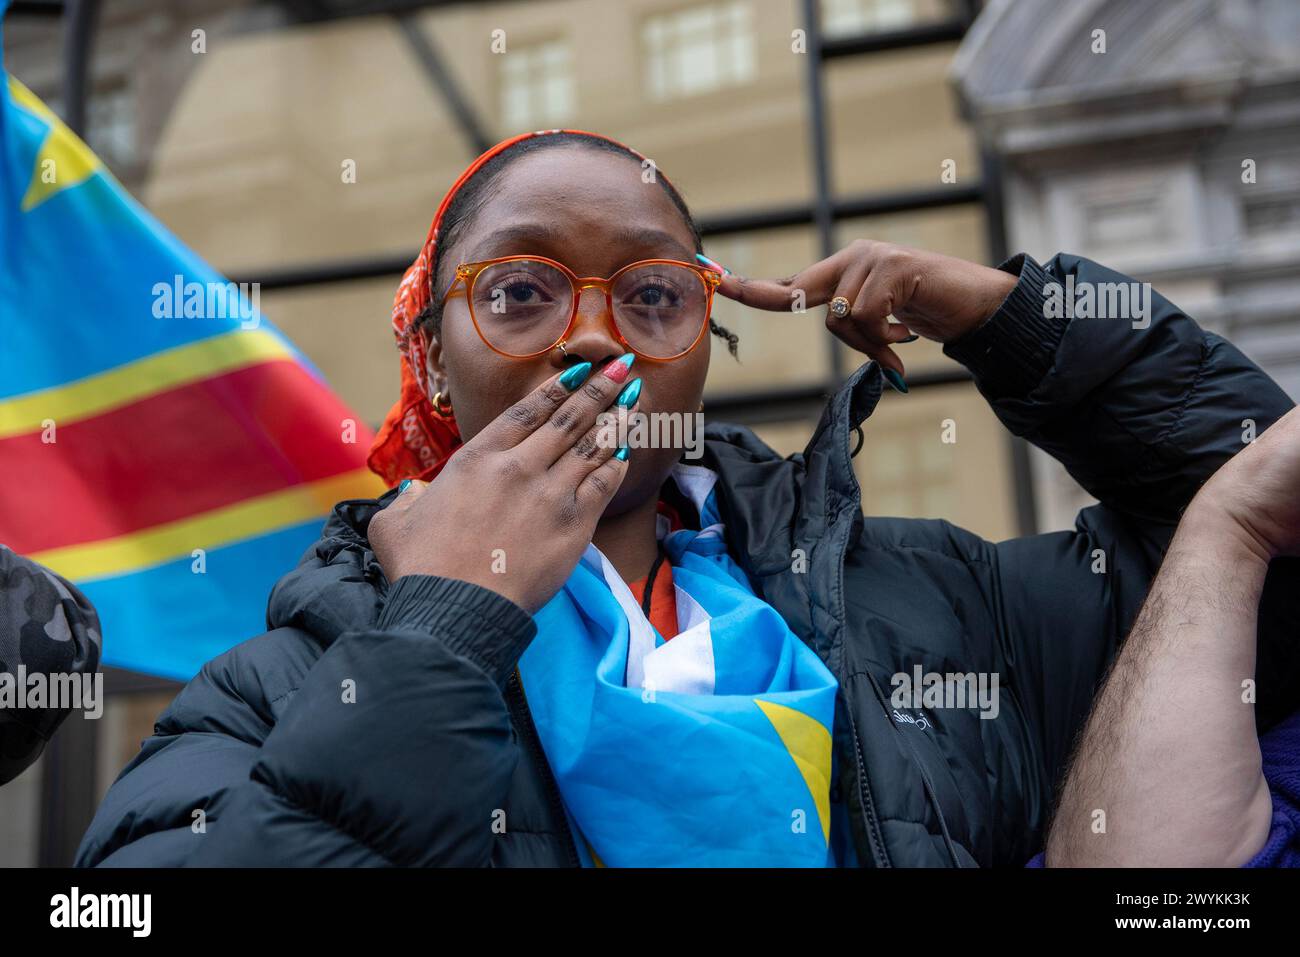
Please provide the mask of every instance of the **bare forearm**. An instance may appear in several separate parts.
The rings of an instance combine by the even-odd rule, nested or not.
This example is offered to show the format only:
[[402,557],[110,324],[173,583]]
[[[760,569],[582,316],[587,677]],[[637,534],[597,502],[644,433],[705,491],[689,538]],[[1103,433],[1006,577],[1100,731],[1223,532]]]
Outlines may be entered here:
[[1253,693],[1257,610],[1268,562],[1267,556],[1234,526],[1218,519],[1216,511],[1193,504],[1182,522],[1142,610],[1093,709],[1067,779],[1048,841],[1046,859],[1049,866],[1236,866],[1248,860],[1267,838],[1272,806],[1262,772],[1254,720]]

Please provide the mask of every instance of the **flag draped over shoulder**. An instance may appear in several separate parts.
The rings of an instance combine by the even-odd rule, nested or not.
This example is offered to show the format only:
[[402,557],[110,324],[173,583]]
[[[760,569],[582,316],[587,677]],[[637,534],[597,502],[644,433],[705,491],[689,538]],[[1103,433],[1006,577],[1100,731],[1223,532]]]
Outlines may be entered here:
[[98,608],[103,626],[105,664],[187,679],[207,660],[263,628],[268,590],[316,538],[324,517],[338,500],[376,494],[383,486],[363,464],[372,436],[290,343],[256,313],[257,290],[229,283],[177,240],[117,183],[93,153],[21,83],[0,69],[0,541],[75,581]]

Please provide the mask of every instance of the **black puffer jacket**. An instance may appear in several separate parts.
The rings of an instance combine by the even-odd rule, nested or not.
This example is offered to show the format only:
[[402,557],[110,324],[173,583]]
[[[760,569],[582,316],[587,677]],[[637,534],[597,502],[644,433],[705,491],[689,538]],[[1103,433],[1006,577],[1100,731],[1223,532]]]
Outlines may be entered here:
[[[865,865],[1021,865],[1040,847],[1056,783],[1108,663],[1133,619],[1183,507],[1209,475],[1241,446],[1243,418],[1262,431],[1292,405],[1278,387],[1228,343],[1205,331],[1157,295],[1149,328],[1135,330],[1126,319],[1045,319],[1043,286],[1072,272],[1080,283],[1128,280],[1088,261],[1061,255],[1044,267],[1022,256],[1005,264],[1021,281],[991,321],[947,350],[967,365],[1006,426],[1058,457],[1101,504],[1081,513],[1075,530],[993,544],[941,521],[864,518],[850,460],[851,430],[872,412],[882,389],[877,366],[864,366],[832,400],[804,454],[782,460],[744,428],[710,426],[704,464],[714,469],[731,550],[770,602],[827,663],[841,685],[833,735],[840,773],[832,798],[846,803],[858,858]],[[535,630],[527,614],[493,592],[445,578],[408,577],[389,587],[366,542],[367,522],[391,495],[379,500],[342,503],[299,568],[279,583],[268,606],[270,631],[211,662],[180,694],[106,797],[78,852],[82,865],[572,865],[578,858],[513,669]],[[1278,561],[1270,574],[1260,628],[1260,723],[1272,724],[1300,701],[1294,635],[1300,580],[1295,563]],[[924,671],[998,674],[1000,713],[983,720],[975,709],[896,713],[889,701],[892,675]],[[809,558],[806,573],[791,570],[795,548]]]

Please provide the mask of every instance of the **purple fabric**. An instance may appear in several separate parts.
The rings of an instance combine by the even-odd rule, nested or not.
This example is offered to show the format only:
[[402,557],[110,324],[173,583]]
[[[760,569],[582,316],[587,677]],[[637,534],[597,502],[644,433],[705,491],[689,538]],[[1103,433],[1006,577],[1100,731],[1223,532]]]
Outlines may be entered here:
[[[1243,867],[1251,868],[1274,867],[1300,867],[1300,711],[1273,728],[1259,739],[1262,756],[1262,769],[1269,786],[1273,803],[1273,817],[1269,835],[1264,847]],[[1043,868],[1044,853],[1040,852],[1024,866],[1033,868]]]
[[1244,867],[1300,867],[1300,711],[1273,728],[1260,738],[1263,772],[1269,785],[1273,803],[1273,818],[1269,836],[1263,848]]

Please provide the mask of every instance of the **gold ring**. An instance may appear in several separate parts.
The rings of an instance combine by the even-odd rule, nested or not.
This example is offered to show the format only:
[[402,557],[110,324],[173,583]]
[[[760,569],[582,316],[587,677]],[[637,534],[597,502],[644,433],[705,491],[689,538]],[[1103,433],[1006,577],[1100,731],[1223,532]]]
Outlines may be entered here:
[[849,314],[851,308],[851,304],[847,298],[842,296],[836,296],[831,301],[829,305],[829,309],[832,316],[836,318],[843,318]]
[[563,357],[567,360],[567,353],[565,340],[561,340],[555,347],[561,351]]

